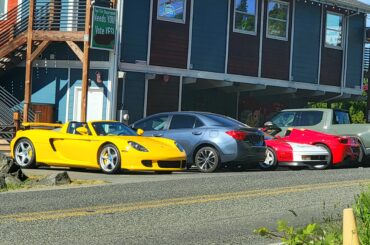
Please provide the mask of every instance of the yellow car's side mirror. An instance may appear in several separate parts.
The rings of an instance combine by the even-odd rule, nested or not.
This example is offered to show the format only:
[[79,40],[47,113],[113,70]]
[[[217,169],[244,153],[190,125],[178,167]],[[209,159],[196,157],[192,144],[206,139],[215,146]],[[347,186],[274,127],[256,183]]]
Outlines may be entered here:
[[142,136],[144,134],[144,130],[143,130],[141,128],[137,129],[137,132],[136,132],[138,136]]
[[88,130],[84,127],[78,127],[77,129],[76,127],[76,132],[82,135],[87,135],[88,134]]

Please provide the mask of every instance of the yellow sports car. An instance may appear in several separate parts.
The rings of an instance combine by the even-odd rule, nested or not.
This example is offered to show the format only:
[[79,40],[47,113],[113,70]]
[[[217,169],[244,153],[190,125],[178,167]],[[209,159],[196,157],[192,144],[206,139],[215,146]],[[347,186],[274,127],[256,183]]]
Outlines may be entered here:
[[125,125],[119,122],[113,121],[93,121],[88,123],[76,122],[70,122],[63,124],[29,123],[22,124],[25,129],[17,132],[15,137],[11,142],[11,155],[15,160],[18,165],[24,168],[30,168],[35,167],[39,164],[54,166],[58,166],[80,168],[99,168],[104,172],[110,174],[117,173],[122,169],[140,171],[160,171],[168,172],[182,170],[186,167],[186,155],[184,150],[181,145],[172,140],[163,138],[146,137],[142,136],[143,131],[139,129],[136,133]]

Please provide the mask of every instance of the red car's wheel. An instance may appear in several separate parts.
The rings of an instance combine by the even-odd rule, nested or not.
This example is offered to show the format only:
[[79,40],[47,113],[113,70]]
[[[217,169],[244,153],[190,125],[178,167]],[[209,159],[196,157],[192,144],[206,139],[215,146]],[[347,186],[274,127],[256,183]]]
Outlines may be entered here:
[[331,168],[332,164],[332,153],[330,149],[330,148],[323,144],[316,144],[316,146],[323,148],[329,153],[328,158],[325,164],[319,165],[315,165],[311,167],[316,170],[321,170]]
[[273,170],[277,168],[278,166],[277,156],[275,151],[272,148],[268,147],[266,153],[266,157],[264,162],[260,162],[259,165],[261,169],[266,170]]

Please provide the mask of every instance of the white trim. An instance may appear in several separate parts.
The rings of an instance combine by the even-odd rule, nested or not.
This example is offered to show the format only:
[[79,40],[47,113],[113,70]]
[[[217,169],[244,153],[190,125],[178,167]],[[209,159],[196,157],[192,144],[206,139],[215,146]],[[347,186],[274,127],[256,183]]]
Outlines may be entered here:
[[293,61],[294,43],[294,37],[295,29],[294,31],[295,25],[295,0],[292,0],[292,18],[291,35],[291,40],[290,57],[289,75],[289,79],[290,81],[294,80],[293,73]]
[[323,40],[323,36],[324,16],[324,6],[322,3],[321,8],[321,20],[320,25],[321,23],[320,30],[320,37],[319,42],[320,40],[319,49],[319,58],[318,63],[319,61],[318,67],[318,71],[317,84],[320,85],[321,77],[321,64],[322,52]]
[[188,39],[189,37],[188,46],[188,50],[187,65],[187,69],[190,69],[191,60],[192,42],[193,19],[193,12],[194,0],[189,0],[191,1],[190,4],[191,4],[189,26],[189,32]]
[[66,95],[67,99],[66,97],[66,113],[65,122],[68,122],[69,120],[69,111],[70,95],[70,84],[71,80],[70,78],[71,72],[69,67],[68,69],[68,85]]
[[[261,18],[260,33],[260,37],[259,54],[259,58],[258,73],[258,77],[261,77],[262,75],[262,64],[263,44],[264,34],[263,36],[264,30],[264,20],[265,12],[264,8],[265,6],[264,2],[266,1],[262,1],[261,10]],[[267,30],[267,27],[266,28]]]
[[266,37],[270,39],[274,39],[284,41],[288,41],[289,39],[289,35],[288,30],[289,32],[290,13],[290,3],[288,2],[277,0],[268,0],[268,5],[269,4],[269,2],[276,2],[283,5],[287,5],[288,6],[287,13],[287,20],[282,20],[274,19],[276,20],[284,22],[286,22],[286,36],[284,37],[282,37],[271,35],[268,33],[269,21],[270,18],[269,17],[268,6],[267,7],[267,15],[266,22],[267,20],[266,27]]
[[147,115],[147,104],[148,88],[148,83],[149,81],[146,77],[145,79],[145,83],[144,98],[144,106],[143,117],[144,119]]
[[[45,66],[45,61],[51,61],[55,64],[53,68],[71,68],[82,69],[82,63],[78,60],[73,61],[71,60],[55,60],[45,59],[43,60],[36,60],[31,63],[33,63],[33,67],[37,66],[41,67]],[[90,61],[90,69],[108,69],[112,66],[109,61]],[[23,62],[18,65],[18,67],[25,67],[25,62]]]
[[153,10],[153,1],[155,0],[151,0],[150,3],[150,12],[149,19],[148,34],[148,38],[147,55],[147,64],[150,64],[150,58],[151,46],[151,42],[152,26]]
[[[211,72],[195,70],[191,70],[176,68],[165,67],[157,66],[153,66],[141,64],[125,63],[120,63],[119,66],[120,70],[128,72],[134,72],[156,74],[165,74],[175,76],[180,76],[206,79],[224,81],[236,82],[250,84],[258,84],[268,86],[275,86],[287,88],[292,88],[317,91],[316,90],[328,92],[339,93],[341,89],[336,86],[322,85],[318,85],[310,83],[299,82],[295,82],[284,80],[266,78],[262,78],[249,76],[229,74]],[[362,91],[358,89],[348,88],[344,89],[345,93],[357,95],[361,95]],[[146,92],[145,97],[147,96],[147,91]]]
[[347,85],[347,71],[348,53],[348,43],[349,25],[349,16],[344,16],[345,35],[344,40],[344,49],[342,54],[343,56],[342,72],[343,80],[343,85],[344,89]]
[[8,6],[9,2],[8,0],[4,0],[4,11],[3,16],[0,12],[0,20],[3,21],[8,19]]
[[224,73],[227,74],[228,70],[229,52],[229,48],[230,30],[230,20],[231,2],[233,0],[228,0],[228,7],[227,24],[227,31],[226,42],[225,59],[225,66]]
[[[363,42],[363,48],[362,57],[362,61],[361,78],[361,82],[360,87],[362,91],[363,89],[364,78],[363,74],[364,70],[364,65],[365,61],[364,63],[365,46],[365,42]],[[366,29],[367,14],[365,14],[364,17],[364,26]],[[364,28],[364,34],[363,32],[364,38],[363,40],[367,39],[366,38],[366,32]]]
[[181,111],[182,109],[182,92],[183,80],[183,76],[180,76],[179,83],[179,98],[178,107],[178,111]]
[[160,0],[157,0],[157,8],[156,19],[161,21],[165,21],[177,23],[184,24],[186,23],[187,4],[187,0],[183,0],[183,16],[182,20],[177,19],[175,18],[165,17],[159,16],[159,8]]
[[[334,12],[327,10],[326,13],[325,32],[325,36],[324,45],[326,48],[330,48],[339,50],[343,50],[344,41],[343,37],[343,33],[345,33],[345,21],[344,15],[340,13]],[[327,45],[326,39],[327,35],[327,29],[328,14],[339,16],[342,18],[341,34],[341,45],[340,47],[328,44]],[[333,30],[331,31],[335,31],[337,30]],[[329,30],[331,30],[330,27]]]
[[[237,10],[236,11],[236,6],[235,1],[237,0],[232,0],[234,1],[233,16],[233,32],[244,34],[252,35],[256,36],[257,35],[258,19],[258,0],[254,0],[255,2],[255,27],[255,31],[251,31],[236,29],[235,26],[235,18]],[[246,15],[250,15],[245,12],[241,11],[238,11],[238,13]]]
[[113,82],[112,88],[113,88],[111,92],[112,98],[112,104],[110,114],[110,119],[116,120],[117,110],[118,88],[118,82],[119,82],[117,74],[118,70],[118,63],[120,62],[121,58],[121,46],[122,28],[122,24],[124,5],[124,0],[117,0],[117,10],[118,20],[116,24],[118,32],[116,36],[116,42],[115,40],[116,45],[117,45],[113,56],[114,60],[114,69],[112,69],[111,77],[112,84]]

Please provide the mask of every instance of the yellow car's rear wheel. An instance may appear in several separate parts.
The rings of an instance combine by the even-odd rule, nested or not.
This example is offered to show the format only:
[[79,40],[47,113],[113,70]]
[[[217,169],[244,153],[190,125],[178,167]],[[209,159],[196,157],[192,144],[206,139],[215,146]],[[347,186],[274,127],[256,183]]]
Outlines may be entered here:
[[100,159],[98,159],[101,170],[105,173],[110,174],[114,174],[119,172],[121,168],[121,159],[120,154],[117,147],[115,145],[111,144],[104,144],[106,145],[102,146],[100,150],[98,155]]
[[25,138],[21,138],[23,139],[18,140],[14,147],[14,159],[17,165],[18,165],[23,168],[35,168],[36,166],[36,155],[34,147],[32,143],[29,139]]

